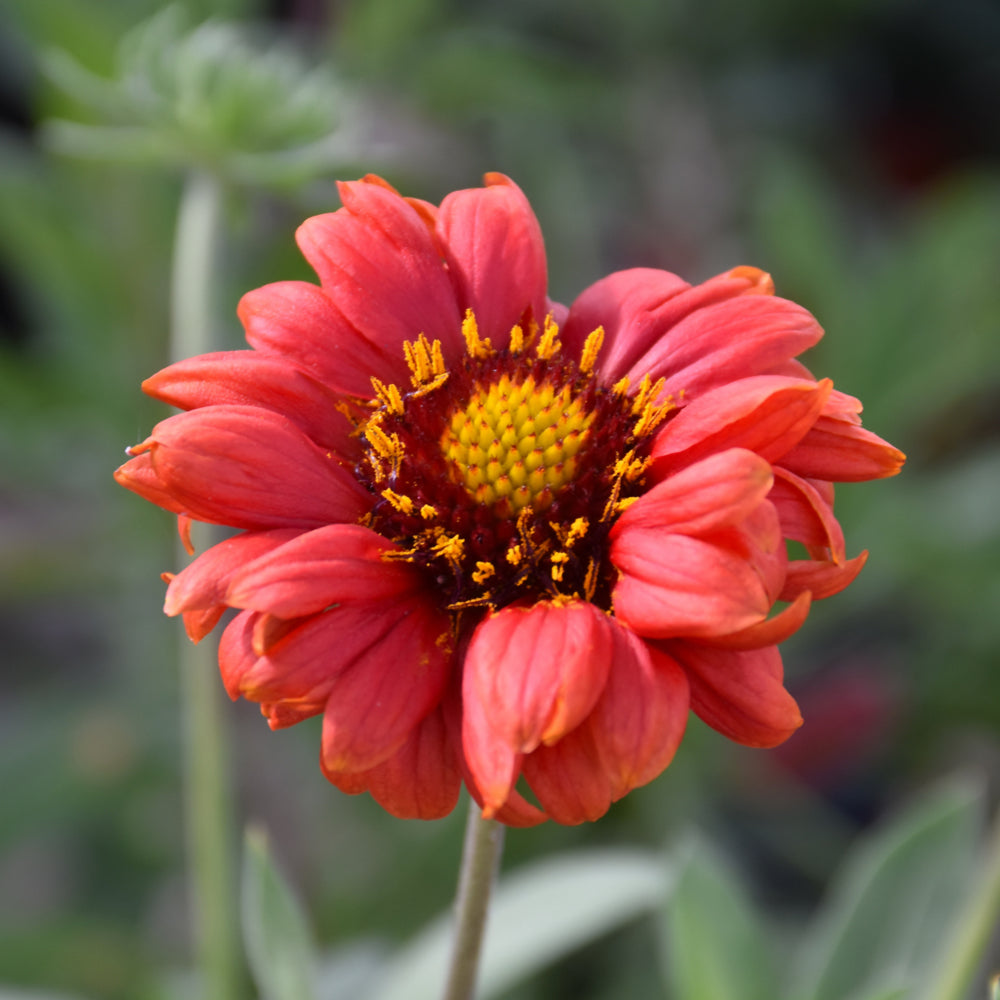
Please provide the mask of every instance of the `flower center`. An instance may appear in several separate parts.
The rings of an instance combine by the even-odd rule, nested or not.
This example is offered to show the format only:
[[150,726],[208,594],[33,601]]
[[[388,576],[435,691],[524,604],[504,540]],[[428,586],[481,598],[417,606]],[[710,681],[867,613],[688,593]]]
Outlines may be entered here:
[[497,382],[478,388],[465,406],[455,409],[441,438],[441,452],[452,462],[457,477],[477,503],[492,505],[504,499],[515,513],[532,504],[535,510],[546,509],[559,489],[574,478],[577,468],[576,455],[585,443],[595,415],[580,398],[573,396],[569,385],[538,384],[532,375],[519,382],[504,373]]
[[422,336],[404,345],[411,374],[410,391],[372,379],[376,397],[362,429],[368,450],[356,474],[378,499],[364,522],[398,544],[387,556],[423,567],[455,622],[472,612],[498,608],[517,600],[579,597],[609,608],[615,574],[606,557],[608,533],[616,517],[642,493],[653,431],[674,407],[670,400],[659,400],[663,383],[645,378],[632,394],[626,378],[612,388],[599,384],[594,371],[604,332],[598,328],[587,339],[579,361],[563,359],[556,325],[548,319],[543,329],[514,327],[508,349],[498,351],[480,336],[471,310],[462,325],[468,353],[449,370],[439,344]]

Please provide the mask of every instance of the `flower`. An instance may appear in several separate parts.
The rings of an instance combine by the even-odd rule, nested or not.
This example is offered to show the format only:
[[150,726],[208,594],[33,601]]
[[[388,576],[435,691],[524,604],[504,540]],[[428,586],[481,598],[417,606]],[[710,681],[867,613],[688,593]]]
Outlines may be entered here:
[[[668,272],[640,268],[611,274],[585,290],[569,308],[547,299],[546,259],[538,222],[521,190],[503,175],[489,174],[483,188],[454,192],[438,207],[402,196],[376,176],[340,185],[342,209],[306,220],[296,237],[321,284],[283,281],[249,292],[238,306],[250,349],[204,355],[171,365],[143,384],[146,392],[185,411],[160,422],[115,475],[121,484],[180,516],[238,529],[169,579],[165,607],[197,642],[233,607],[220,644],[220,667],[228,694],[255,700],[274,729],[323,713],[321,768],[332,783],[350,794],[366,791],[397,816],[434,818],[452,810],[463,782],[488,815],[511,825],[592,820],[667,768],[682,737],[689,710],[738,743],[765,748],[783,742],[802,722],[783,682],[778,643],[802,626],[812,601],[840,591],[859,573],[867,553],[849,559],[833,507],[833,483],[893,475],[904,456],[860,425],[861,405],[793,360],[823,333],[806,309],[775,296],[768,274],[743,266],[694,287]],[[523,777],[537,803],[514,788]],[[795,542],[802,558],[789,558],[786,541]]]

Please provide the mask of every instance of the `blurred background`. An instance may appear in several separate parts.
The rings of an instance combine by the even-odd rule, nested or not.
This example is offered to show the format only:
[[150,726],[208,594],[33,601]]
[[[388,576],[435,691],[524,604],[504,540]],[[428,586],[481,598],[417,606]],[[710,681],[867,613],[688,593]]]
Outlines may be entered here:
[[[342,134],[327,168],[264,186],[236,177],[227,194],[223,277],[217,291],[221,348],[240,344],[235,305],[242,292],[273,279],[311,278],[292,241],[299,220],[337,206],[333,178],[380,172],[404,192],[434,201],[496,169],[517,179],[539,214],[549,251],[552,297],[566,302],[608,270],[643,265],[675,270],[694,282],[741,263],[770,270],[780,293],[811,308],[828,332],[807,363],[865,402],[865,424],[909,454],[902,477],[837,489],[850,555],[870,547],[872,558],[855,586],[814,608],[808,628],[785,647],[786,668],[808,724],[778,752],[737,749],[693,720],[675,764],[593,826],[512,832],[505,866],[590,844],[664,846],[694,825],[735,859],[755,896],[779,916],[811,908],[857,832],[940,775],[963,769],[1000,777],[1000,6],[991,0],[830,0],[820,6],[783,0],[412,0],[199,0],[184,8],[190,25],[218,16],[246,24],[260,39],[280,36],[334,75],[351,122],[334,110]],[[3,0],[0,4],[0,982],[117,1000],[165,997],[170,978],[189,966],[176,653],[182,629],[161,616],[163,570],[175,569],[173,518],[113,485],[110,473],[166,410],[141,395],[139,381],[166,363],[171,249],[181,175],[148,150],[130,149],[116,164],[46,122],[101,123],[93,102],[74,89],[65,57],[97,77],[120,78],[130,30],[163,7],[152,0]],[[317,767],[319,720],[273,735],[251,704],[229,705],[239,816],[264,824],[326,947],[357,937],[403,940],[452,900],[463,812],[437,823],[402,822],[327,785]],[[516,991],[516,997],[652,998],[650,929],[631,926]]]

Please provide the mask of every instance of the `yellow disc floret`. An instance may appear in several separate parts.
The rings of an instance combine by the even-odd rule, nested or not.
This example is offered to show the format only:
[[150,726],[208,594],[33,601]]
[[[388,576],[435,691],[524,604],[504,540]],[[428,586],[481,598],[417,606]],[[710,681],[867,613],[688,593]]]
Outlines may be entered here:
[[450,460],[453,476],[480,504],[508,506],[512,513],[531,505],[536,509],[544,509],[561,487],[572,480],[576,471],[576,455],[586,441],[595,413],[584,406],[567,385],[554,386],[546,382],[537,383],[531,374],[519,381],[504,375],[496,381],[478,388],[465,405],[452,412],[440,442],[442,453]]

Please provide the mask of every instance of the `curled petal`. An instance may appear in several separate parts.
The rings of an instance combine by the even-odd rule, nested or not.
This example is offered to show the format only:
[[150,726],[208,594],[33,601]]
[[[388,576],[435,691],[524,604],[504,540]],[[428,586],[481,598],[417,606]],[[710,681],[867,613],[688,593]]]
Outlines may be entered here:
[[392,356],[401,356],[403,341],[416,339],[420,333],[441,341],[446,353],[459,354],[465,349],[461,336],[461,317],[450,280],[433,238],[420,214],[397,193],[371,180],[338,184],[344,207],[339,211],[310,218],[299,227],[296,237],[301,250],[319,276],[322,285],[349,324]]
[[496,810],[506,801],[517,772],[519,754],[530,753],[542,743],[553,743],[580,724],[593,707],[607,679],[612,645],[610,619],[589,603],[577,601],[565,604],[541,602],[529,607],[509,607],[487,618],[474,632],[465,656],[463,691],[463,746],[468,764],[488,810]]
[[612,803],[611,782],[603,767],[589,729],[581,726],[552,746],[542,746],[524,758],[523,771],[533,792],[547,815],[556,822],[565,825],[575,825],[596,820],[605,814]]
[[822,549],[831,553],[834,562],[842,562],[845,557],[845,543],[842,529],[832,511],[832,503],[826,500],[812,483],[797,476],[778,466],[775,470],[774,485],[768,497],[778,511],[783,533],[785,537],[802,543],[811,549]]
[[185,508],[160,479],[153,465],[150,450],[143,450],[135,455],[115,471],[114,478],[118,484],[136,493],[143,498],[167,510],[180,515],[185,514]]
[[326,767],[321,754],[321,766],[327,778],[336,786],[351,795],[367,791],[387,811],[398,818],[411,819],[437,819],[449,814],[457,803],[462,781],[457,756],[440,709],[432,712],[414,727],[408,738],[396,752],[380,764],[365,771],[349,772],[331,770]]
[[242,690],[244,676],[254,667],[259,657],[254,649],[252,639],[256,621],[260,616],[254,612],[245,611],[236,615],[223,631],[219,645],[219,665],[224,686],[230,698],[236,701]]
[[409,564],[397,561],[384,561],[383,556],[397,548],[391,541],[361,525],[335,524],[292,536],[285,544],[262,553],[260,558],[250,557],[233,570],[225,598],[231,606],[269,612],[283,618],[301,617],[319,612],[333,604],[367,602],[388,599],[416,589],[420,581]]
[[805,436],[781,458],[781,465],[799,476],[839,482],[854,482],[889,477],[898,474],[905,460],[905,455],[887,442],[849,419],[821,415]]
[[474,310],[481,337],[490,337],[495,348],[507,346],[510,329],[527,313],[540,323],[546,310],[547,269],[542,233],[534,213],[520,188],[503,174],[487,174],[487,186],[452,193],[442,202],[438,219],[438,229],[460,306]]
[[657,437],[652,450],[655,475],[660,476],[715,452],[731,448],[746,448],[773,462],[780,458],[802,439],[816,422],[832,387],[828,379],[818,383],[775,376],[757,376],[737,381],[709,392],[688,404],[667,423]]
[[783,642],[798,630],[806,620],[811,604],[812,596],[810,592],[804,590],[789,605],[776,615],[740,631],[699,641],[705,644],[719,648],[742,650],[758,649]]
[[798,707],[783,685],[783,669],[780,654],[774,646],[746,651],[720,649],[694,643],[676,642],[665,646],[683,668],[690,684],[691,708],[707,724],[732,740],[747,746],[770,747],[778,745],[790,736],[803,722]]
[[764,459],[745,449],[731,449],[702,460],[661,481],[625,510],[615,524],[610,534],[612,541],[625,531],[637,528],[658,528],[676,533],[694,535],[740,524],[768,494],[773,482],[771,467]]
[[285,417],[257,407],[211,406],[173,416],[157,425],[147,444],[158,479],[185,511],[198,519],[239,528],[262,529],[283,527],[310,528],[337,521],[354,521],[370,506],[370,498],[335,454],[320,449]]
[[861,571],[868,557],[868,553],[866,549],[857,557],[841,562],[821,560],[793,560],[788,562],[785,583],[779,598],[786,601],[794,600],[804,592],[810,592],[815,600],[823,599],[838,593],[851,584]]
[[714,303],[687,315],[655,342],[627,373],[635,384],[647,373],[652,379],[665,378],[664,392],[684,394],[684,399],[690,400],[735,380],[768,373],[772,368],[810,348],[821,339],[823,331],[812,315],[804,308],[790,301],[769,295],[743,295]]
[[[297,529],[278,529],[270,531],[245,533],[223,541],[207,550],[170,580],[163,611],[169,616],[196,611],[217,612],[215,622],[229,603],[225,597],[231,578],[246,562],[254,559],[292,539],[298,534]],[[203,638],[214,625],[204,628],[205,621],[200,618],[191,620],[201,622],[196,635],[188,628],[189,634],[193,641]],[[190,623],[185,616],[186,626]]]
[[145,381],[142,387],[147,394],[184,410],[223,404],[259,406],[287,416],[318,445],[346,454],[356,449],[356,441],[351,437],[352,425],[337,408],[340,397],[327,386],[308,375],[289,361],[248,350],[206,354],[172,364]]
[[407,381],[408,372],[401,352],[387,353],[377,340],[370,340],[349,322],[322,288],[303,281],[284,281],[266,285],[243,295],[237,310],[249,344],[264,355],[281,357],[306,370],[323,383],[339,393],[362,398],[372,398],[371,376],[376,373],[384,380]]
[[694,287],[675,275],[661,270],[639,268],[613,273],[586,289],[573,303],[563,333],[563,342],[571,352],[579,353],[590,332],[600,326],[606,331],[600,364],[604,378],[609,382],[615,382],[630,371],[644,354],[669,335],[669,331],[688,316],[714,304],[740,295],[772,292],[773,288],[768,275],[754,268],[741,267]]

